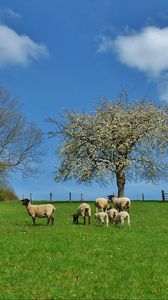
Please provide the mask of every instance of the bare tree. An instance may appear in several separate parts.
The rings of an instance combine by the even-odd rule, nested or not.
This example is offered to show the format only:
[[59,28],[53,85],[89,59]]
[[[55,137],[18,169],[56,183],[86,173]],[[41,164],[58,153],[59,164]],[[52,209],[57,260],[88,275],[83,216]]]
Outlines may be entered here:
[[118,196],[123,196],[125,187],[126,180],[131,181],[144,180],[147,182],[157,183],[161,179],[168,180],[168,164],[167,160],[168,140],[168,111],[167,107],[158,107],[153,103],[146,102],[144,99],[128,103],[126,94],[121,93],[119,97],[112,102],[108,101],[101,101],[93,113],[87,114],[81,114],[70,111],[65,111],[63,121],[57,121],[51,118],[47,120],[56,126],[56,130],[48,134],[52,137],[60,136],[63,137],[57,150],[60,160],[55,179],[58,181],[64,181],[68,179],[75,179],[79,182],[90,182],[93,180],[106,184],[115,179],[118,189]]
[[0,87],[0,177],[3,178],[4,174],[10,170],[20,170],[25,175],[29,175],[36,170],[35,163],[40,162],[43,152],[41,147],[42,143],[42,137],[43,135],[41,130],[37,128],[35,124],[27,122],[23,114],[20,109],[18,101],[13,97],[11,95],[9,91],[3,87]]

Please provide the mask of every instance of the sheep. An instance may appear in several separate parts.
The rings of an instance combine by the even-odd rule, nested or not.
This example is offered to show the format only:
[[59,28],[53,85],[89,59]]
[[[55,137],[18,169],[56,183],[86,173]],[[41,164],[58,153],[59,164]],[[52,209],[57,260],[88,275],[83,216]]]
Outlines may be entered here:
[[54,221],[54,213],[56,209],[54,205],[50,204],[34,205],[33,205],[29,199],[26,198],[21,200],[22,204],[26,207],[28,214],[32,217],[33,225],[35,225],[36,216],[38,218],[47,218],[47,224],[48,226],[51,220],[51,225],[53,225]]
[[108,199],[104,198],[97,198],[95,201],[96,212],[97,214],[99,208],[100,210],[105,212],[106,211],[111,208],[111,206],[108,202]]
[[112,201],[114,205],[115,209],[117,209],[120,213],[120,211],[127,210],[129,212],[131,206],[131,202],[129,198],[123,197],[118,198],[114,196],[114,193],[113,195],[109,195],[108,197],[109,201]]
[[120,212],[115,215],[114,216],[114,222],[117,226],[117,223],[120,227],[124,225],[124,220],[127,220],[128,221],[128,225],[130,228],[130,217],[128,212],[126,211],[122,211]]
[[97,212],[99,213],[94,213],[95,218],[99,221],[97,222],[100,222],[103,226],[104,222],[106,222],[106,226],[108,227],[108,223],[109,219],[108,221],[108,216],[107,212]]
[[88,224],[90,224],[91,210],[90,205],[86,203],[82,203],[76,210],[76,211],[73,215],[73,222],[74,224],[78,224],[78,220],[79,216],[82,216],[83,217],[84,225],[86,224],[86,217],[88,217]]
[[114,223],[114,220],[115,216],[118,212],[115,208],[111,208],[111,209],[107,211],[107,212],[109,219],[110,223]]

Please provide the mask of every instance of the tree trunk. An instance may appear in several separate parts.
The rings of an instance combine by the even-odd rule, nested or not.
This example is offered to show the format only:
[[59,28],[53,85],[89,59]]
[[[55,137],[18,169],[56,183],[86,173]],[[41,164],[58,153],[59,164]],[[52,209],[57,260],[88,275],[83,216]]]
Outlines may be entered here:
[[118,197],[122,197],[124,196],[125,182],[125,174],[124,170],[117,170],[116,173],[116,179],[118,191]]

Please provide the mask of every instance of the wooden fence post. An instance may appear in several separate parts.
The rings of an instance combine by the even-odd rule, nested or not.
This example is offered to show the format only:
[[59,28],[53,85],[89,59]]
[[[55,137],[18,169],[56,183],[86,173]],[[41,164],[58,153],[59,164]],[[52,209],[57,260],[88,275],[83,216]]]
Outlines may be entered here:
[[69,194],[69,203],[71,203],[71,191]]
[[49,195],[50,201],[52,200],[52,193],[51,191]]
[[165,202],[165,194],[164,190],[161,191],[162,195],[162,201]]

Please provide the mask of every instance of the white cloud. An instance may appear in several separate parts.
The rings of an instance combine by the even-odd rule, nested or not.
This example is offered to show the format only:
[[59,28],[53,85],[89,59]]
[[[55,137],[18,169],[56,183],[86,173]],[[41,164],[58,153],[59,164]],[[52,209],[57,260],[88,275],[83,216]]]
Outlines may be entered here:
[[21,18],[20,14],[17,13],[11,9],[7,8],[3,8],[5,9],[0,9],[0,17],[3,18],[10,17],[8,18],[20,19]]
[[108,37],[103,37],[101,43],[99,47],[99,52],[103,52],[114,51],[117,55],[120,61],[130,67],[134,67],[144,72],[154,76],[159,76],[163,72],[168,70],[168,27],[164,28],[160,28],[152,26],[144,27],[140,32],[133,32],[128,35],[120,35],[115,39],[111,39]]
[[110,52],[113,50],[114,50],[114,42],[111,38],[107,36],[102,35],[100,36],[101,42],[98,48],[98,52],[100,53],[107,52],[105,53]]
[[142,72],[146,74],[148,78],[154,82],[157,88],[159,93],[160,99],[168,102],[168,27],[161,28],[154,26],[146,26],[140,32],[134,31],[129,31],[125,34],[119,35],[115,38],[111,38],[110,36],[101,36],[101,42],[99,46],[98,53],[111,53],[116,54],[120,62],[130,67],[135,68]]
[[35,42],[30,38],[26,35],[20,35],[12,29],[9,27],[5,25],[0,25],[0,69],[11,66],[20,66],[25,67],[29,65],[32,61],[37,60],[41,57],[44,56],[49,56],[48,51],[46,46],[42,44],[39,44]]

